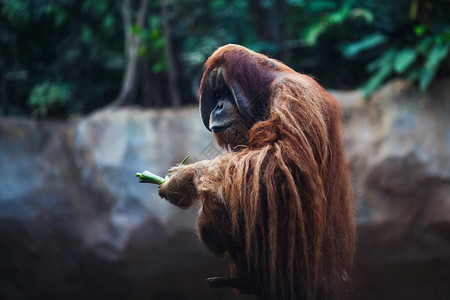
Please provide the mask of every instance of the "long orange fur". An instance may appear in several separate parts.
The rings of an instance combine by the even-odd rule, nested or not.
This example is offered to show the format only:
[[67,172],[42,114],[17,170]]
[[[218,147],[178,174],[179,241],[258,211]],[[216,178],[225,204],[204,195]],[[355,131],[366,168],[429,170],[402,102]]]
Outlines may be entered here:
[[[339,102],[310,77],[298,73],[281,63],[237,45],[228,45],[218,49],[206,62],[204,78],[212,69],[220,66],[225,68],[228,83],[238,83],[248,98],[263,93],[268,97],[268,113],[264,120],[256,122],[247,132],[247,144],[215,159],[178,167],[171,170],[171,179],[162,188],[161,194],[173,203],[185,208],[199,199],[201,206],[198,223],[199,232],[206,225],[215,227],[222,245],[230,260],[232,277],[249,279],[267,299],[342,299],[349,287],[355,243],[354,205],[348,165],[345,157],[341,132],[342,114]],[[203,78],[199,93],[201,98],[206,82]],[[186,183],[191,186],[192,192],[186,197]],[[183,194],[184,199],[172,195]]]

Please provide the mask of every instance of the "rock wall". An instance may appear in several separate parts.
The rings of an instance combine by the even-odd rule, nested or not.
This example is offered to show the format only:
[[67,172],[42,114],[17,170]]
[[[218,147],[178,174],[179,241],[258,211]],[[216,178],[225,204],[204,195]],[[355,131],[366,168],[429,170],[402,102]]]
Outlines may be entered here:
[[[219,152],[213,139],[201,122],[197,108],[158,111],[131,108],[104,110],[80,119],[68,121],[39,121],[17,118],[0,118],[0,299],[237,299],[230,289],[210,290],[203,285],[206,277],[227,274],[226,265],[206,252],[196,237],[194,228],[196,209],[181,210],[158,198],[156,187],[138,183],[135,173],[147,169],[162,175],[187,154],[193,156],[192,160],[210,158]],[[343,105],[345,114],[346,149],[353,173],[358,231],[353,297],[359,299],[450,299],[450,156],[450,80],[438,82],[425,96],[399,82],[388,85],[370,101],[364,101],[359,92],[333,92]]]
[[450,299],[450,81],[445,80],[436,83],[427,94],[422,94],[401,82],[396,82],[387,86],[368,102],[361,99],[357,94],[339,93],[335,95],[343,101],[345,110],[346,150],[353,174],[357,219],[357,246],[355,276],[355,299]]
[[176,111],[142,111],[138,109],[105,110],[79,120],[68,122],[35,121],[26,119],[2,118],[0,122],[0,299],[235,299],[231,290],[212,291],[206,288],[204,282],[206,277],[227,274],[224,263],[208,254],[200,244],[195,233],[196,208],[185,211],[178,209],[158,197],[156,187],[148,184],[139,184],[135,173],[147,169],[163,176],[171,166],[181,161],[187,153],[202,158],[211,153],[213,139],[200,121],[198,108]]

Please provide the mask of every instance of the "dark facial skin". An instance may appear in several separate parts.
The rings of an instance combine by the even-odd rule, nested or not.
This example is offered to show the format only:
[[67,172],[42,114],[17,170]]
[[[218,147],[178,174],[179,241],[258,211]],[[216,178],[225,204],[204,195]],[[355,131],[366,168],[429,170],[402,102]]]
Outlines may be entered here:
[[227,129],[227,127],[231,125],[229,121],[233,118],[232,115],[235,110],[234,103],[233,105],[234,100],[231,91],[226,87],[221,90],[215,92],[214,96],[217,100],[217,104],[211,113],[210,118],[210,130],[214,133],[218,133],[222,131]]
[[242,145],[246,145],[248,128],[244,119],[236,106],[232,92],[226,87],[223,88],[215,92],[214,96],[217,101],[217,104],[211,112],[209,122],[209,128],[213,133],[219,145],[225,148],[230,148],[231,150],[237,146]]

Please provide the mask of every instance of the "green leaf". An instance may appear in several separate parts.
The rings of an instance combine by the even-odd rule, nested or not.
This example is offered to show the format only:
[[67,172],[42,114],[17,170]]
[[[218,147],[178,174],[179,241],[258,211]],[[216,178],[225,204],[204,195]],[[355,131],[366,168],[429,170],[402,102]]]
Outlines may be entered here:
[[361,52],[365,50],[371,49],[384,43],[387,41],[387,37],[384,35],[380,33],[376,33],[366,37],[359,41],[352,43],[349,44],[345,46],[341,49],[342,52],[345,57],[350,58],[354,57],[360,53]]
[[422,37],[426,32],[426,27],[423,25],[418,25],[414,27],[414,32],[417,37]]
[[115,20],[113,16],[114,15],[109,14],[103,19],[102,24],[102,29],[106,34],[111,35],[114,33]]
[[391,49],[386,52],[380,57],[367,66],[367,69],[371,72],[378,70],[370,78],[363,87],[364,98],[367,98],[377,89],[381,86],[384,82],[393,72],[393,64],[395,57],[396,51],[393,49]]
[[82,42],[86,45],[90,45],[93,42],[94,38],[94,34],[91,28],[86,25],[83,25],[81,29],[81,38]]
[[308,28],[305,35],[305,41],[308,46],[312,46],[316,44],[318,38],[327,28],[327,26],[325,24],[321,23],[317,23]]
[[144,57],[147,53],[148,52],[148,48],[147,45],[143,44],[139,46],[138,50],[138,54],[140,57]]
[[334,25],[341,24],[347,19],[350,14],[350,5],[346,4],[344,4],[340,9],[330,14],[327,19],[329,25]]
[[288,1],[289,5],[293,6],[302,7],[302,8],[306,6],[307,4],[308,3],[304,0],[290,0]]
[[371,23],[374,21],[374,16],[372,12],[366,9],[360,8],[355,8],[351,10],[350,16],[355,19],[357,18],[361,18],[365,20],[366,22]]
[[441,37],[444,43],[445,42],[450,42],[450,29],[446,29],[441,35]]
[[419,86],[421,91],[424,92],[428,87],[434,77],[435,73],[435,71],[424,68],[425,69],[422,69],[420,73]]
[[133,35],[140,35],[141,31],[142,33],[142,28],[137,24],[133,24],[131,30]]
[[58,10],[58,13],[55,14],[55,25],[56,27],[60,27],[65,23],[67,19],[67,15],[65,11],[61,10]]
[[326,11],[333,10],[337,9],[337,4],[335,1],[323,0],[317,0],[315,1],[311,1],[308,8],[312,11]]
[[409,81],[414,82],[419,79],[420,73],[420,69],[418,68],[416,68],[410,71],[406,74],[406,77]]
[[394,49],[389,49],[389,50],[366,66],[366,70],[370,72],[374,72],[375,70],[383,68],[384,65],[392,65],[396,52]]
[[190,155],[188,155],[181,161],[180,165],[181,165],[185,164],[188,159],[190,158]]
[[[332,26],[341,24],[349,17],[350,13],[350,7],[349,3],[345,3],[344,5],[337,10],[332,12],[324,17],[318,22],[311,25],[306,31],[305,37],[305,41],[307,45],[311,46],[315,45],[320,35]],[[310,4],[310,6],[318,5],[319,7],[322,5],[328,5],[328,1],[315,1]],[[336,6],[335,2],[332,7]],[[312,8],[309,9],[313,10]]]
[[392,65],[385,65],[383,68],[379,69],[379,71],[372,76],[369,80],[363,87],[363,93],[365,98],[369,98],[372,93],[381,86],[384,82],[392,73]]
[[432,37],[427,37],[423,39],[417,44],[416,50],[417,52],[425,55],[429,52],[429,48],[433,45],[434,41]]
[[417,53],[414,49],[410,48],[405,48],[397,53],[394,62],[394,71],[399,74],[403,73],[406,70],[414,63],[417,57]]
[[440,45],[434,45],[429,54],[425,67],[429,69],[437,69],[442,60],[448,55],[450,45],[438,44]]
[[154,29],[150,31],[150,35],[149,35],[151,39],[156,39],[161,38],[162,35],[160,30],[157,28]]
[[28,103],[33,109],[33,115],[37,116],[41,116],[45,117],[49,109],[60,107],[66,107],[68,103],[72,100],[72,86],[67,83],[62,83],[52,82],[47,80],[43,82],[34,86],[30,94],[28,99]]
[[166,68],[166,66],[164,62],[157,62],[152,66],[152,70],[154,73],[158,73],[164,71]]
[[441,62],[448,56],[449,50],[450,45],[438,44],[440,45],[434,45],[429,54],[424,68],[422,69],[420,77],[419,86],[421,91],[425,91],[433,79],[436,73],[439,68]]

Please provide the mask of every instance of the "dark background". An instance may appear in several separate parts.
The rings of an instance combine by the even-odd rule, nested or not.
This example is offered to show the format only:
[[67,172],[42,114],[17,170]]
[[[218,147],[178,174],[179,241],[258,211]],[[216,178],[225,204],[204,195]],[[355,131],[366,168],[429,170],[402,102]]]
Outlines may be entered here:
[[30,115],[36,117],[66,117],[70,115],[87,113],[108,104],[118,105],[137,104],[148,107],[180,106],[196,102],[196,94],[205,60],[219,46],[229,43],[237,43],[281,60],[297,71],[311,75],[327,88],[342,89],[362,88],[366,97],[392,77],[401,77],[419,85],[423,92],[435,78],[449,73],[450,1],[412,0],[389,1],[385,0],[314,0],[212,0],[153,1],[145,0],[0,0],[0,100],[3,114]]

